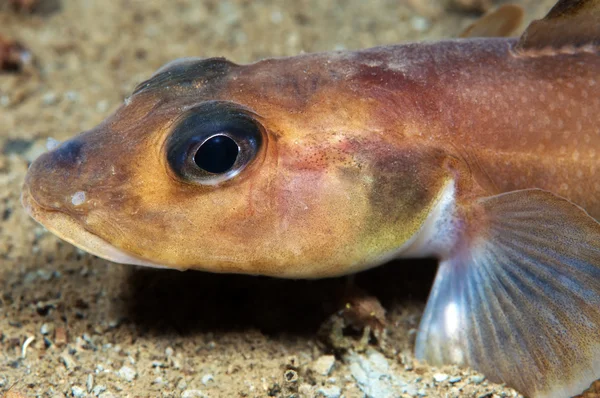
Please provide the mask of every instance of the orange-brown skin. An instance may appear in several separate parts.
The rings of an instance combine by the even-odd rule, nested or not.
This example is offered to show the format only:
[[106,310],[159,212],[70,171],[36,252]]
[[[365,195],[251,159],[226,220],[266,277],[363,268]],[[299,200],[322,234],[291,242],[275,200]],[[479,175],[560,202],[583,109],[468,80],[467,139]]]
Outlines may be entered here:
[[[513,39],[477,39],[382,47],[362,51],[302,55],[238,66],[221,59],[200,61],[165,71],[139,87],[128,103],[98,127],[44,155],[33,164],[25,182],[23,201],[35,217],[53,229],[51,218],[70,216],[68,227],[56,232],[84,248],[86,242],[77,238],[82,228],[132,255],[166,266],[291,277],[316,277],[346,274],[377,264],[407,243],[418,231],[446,183],[456,182],[458,205],[469,204],[473,197],[535,187],[554,192],[585,208],[595,218],[600,217],[600,183],[596,177],[600,144],[600,55],[592,49],[515,53]],[[165,160],[164,145],[171,126],[184,110],[208,100],[228,100],[252,110],[264,128],[265,144],[253,163],[237,177],[217,186],[198,186],[174,179]],[[86,202],[76,207],[70,203],[73,193],[86,192]]]

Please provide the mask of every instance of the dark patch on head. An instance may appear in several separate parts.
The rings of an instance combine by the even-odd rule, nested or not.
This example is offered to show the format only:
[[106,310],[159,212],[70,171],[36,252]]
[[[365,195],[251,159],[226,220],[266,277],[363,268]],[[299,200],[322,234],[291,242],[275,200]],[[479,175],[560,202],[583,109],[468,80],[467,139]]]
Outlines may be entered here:
[[65,167],[74,166],[79,164],[83,162],[82,155],[82,149],[83,145],[81,141],[77,139],[73,139],[64,143],[57,148],[52,152],[53,159],[56,165],[56,166]]
[[134,95],[139,93],[163,89],[174,86],[181,87],[194,87],[204,84],[219,81],[228,74],[231,69],[237,65],[223,58],[211,58],[190,62],[177,63],[169,67],[137,86],[133,93]]

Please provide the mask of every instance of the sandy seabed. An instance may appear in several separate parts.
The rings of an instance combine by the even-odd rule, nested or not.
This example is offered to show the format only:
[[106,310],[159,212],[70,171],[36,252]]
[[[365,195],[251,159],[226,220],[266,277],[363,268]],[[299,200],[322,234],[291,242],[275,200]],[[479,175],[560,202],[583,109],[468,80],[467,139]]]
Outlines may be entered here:
[[[316,336],[320,325],[336,310],[346,280],[342,278],[319,281],[292,281],[194,272],[160,271],[113,264],[81,252],[44,230],[26,215],[19,204],[20,188],[29,163],[44,150],[48,136],[60,141],[96,125],[118,107],[135,86],[165,62],[184,56],[223,56],[240,64],[268,57],[337,49],[352,49],[408,41],[454,37],[479,14],[463,5],[478,1],[396,0],[301,1],[83,0],[44,0],[31,12],[15,12],[6,0],[0,0],[0,36],[17,39],[35,56],[35,65],[22,73],[0,73],[0,394],[10,388],[29,397],[142,397],[146,396],[183,397],[412,397],[518,397],[514,391],[491,383],[475,372],[449,367],[438,370],[416,362],[412,353],[414,338],[435,270],[435,263],[394,263],[356,276],[356,284],[379,299],[386,309],[389,334],[385,351],[374,345],[365,352],[331,356],[332,352]],[[522,0],[528,20],[542,16],[555,1]]]

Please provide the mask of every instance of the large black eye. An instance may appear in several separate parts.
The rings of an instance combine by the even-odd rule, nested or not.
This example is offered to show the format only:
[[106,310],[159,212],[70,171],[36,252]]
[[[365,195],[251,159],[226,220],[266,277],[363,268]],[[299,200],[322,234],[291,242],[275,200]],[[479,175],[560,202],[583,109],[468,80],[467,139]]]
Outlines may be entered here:
[[166,155],[169,166],[176,175],[186,181],[206,185],[213,185],[234,177],[250,163],[256,156],[262,143],[262,132],[260,126],[247,111],[232,103],[220,101],[210,101],[202,104],[185,113],[175,125],[166,143]]

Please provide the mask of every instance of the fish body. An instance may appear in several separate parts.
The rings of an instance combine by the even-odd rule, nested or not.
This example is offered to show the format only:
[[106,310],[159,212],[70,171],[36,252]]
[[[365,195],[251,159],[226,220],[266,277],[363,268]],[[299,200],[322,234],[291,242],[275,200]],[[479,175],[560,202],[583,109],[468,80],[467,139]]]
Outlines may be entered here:
[[[504,382],[531,396],[564,396],[577,393],[600,376],[600,246],[600,184],[596,180],[600,142],[600,24],[586,22],[600,14],[600,1],[562,1],[541,21],[534,22],[520,39],[484,38],[388,46],[352,52],[332,52],[261,61],[250,65],[236,65],[222,58],[179,60],[162,68],[146,82],[106,121],[43,155],[32,164],[24,183],[22,202],[32,216],[62,238],[94,254],[118,262],[162,267],[267,275],[292,278],[316,278],[354,273],[398,257],[436,256],[441,264],[419,331],[416,356],[436,364],[452,363],[473,366],[495,381]],[[552,26],[570,26],[567,42]]]

